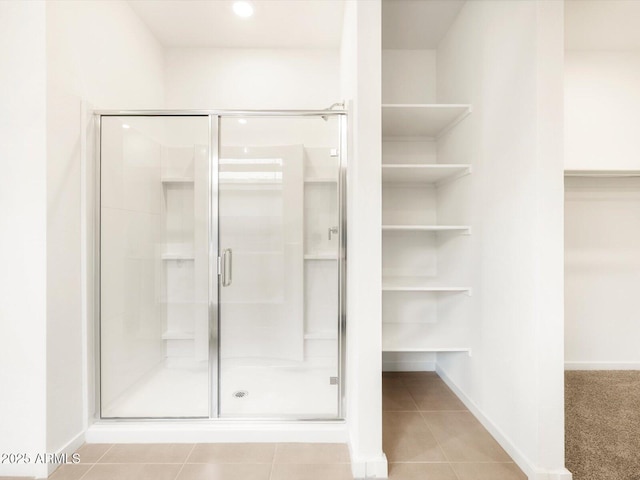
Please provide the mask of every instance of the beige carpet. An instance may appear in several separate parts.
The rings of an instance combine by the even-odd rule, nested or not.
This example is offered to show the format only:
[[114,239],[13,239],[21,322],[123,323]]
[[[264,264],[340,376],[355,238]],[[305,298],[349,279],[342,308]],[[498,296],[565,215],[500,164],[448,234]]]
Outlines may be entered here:
[[640,480],[640,371],[566,371],[565,376],[566,457],[567,468],[572,472],[574,480]]

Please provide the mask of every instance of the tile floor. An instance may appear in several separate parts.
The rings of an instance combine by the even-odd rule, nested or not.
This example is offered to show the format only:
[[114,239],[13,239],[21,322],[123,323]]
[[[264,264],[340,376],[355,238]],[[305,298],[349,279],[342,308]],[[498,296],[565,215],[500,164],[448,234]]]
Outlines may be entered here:
[[506,453],[438,376],[433,372],[399,372],[383,374],[383,448],[389,463],[389,480],[527,480],[525,476]]
[[86,444],[79,449],[81,463],[74,465],[63,465],[51,476],[49,480],[318,480],[322,479],[351,480],[348,447],[342,444],[142,444],[128,445]]
[[[389,480],[527,480],[525,476],[504,451],[436,374],[431,372],[400,372],[383,374],[383,446],[389,462]],[[167,444],[123,445],[87,444],[80,448],[81,463],[74,465],[63,465],[51,476],[51,480],[352,480],[347,445],[331,444]]]

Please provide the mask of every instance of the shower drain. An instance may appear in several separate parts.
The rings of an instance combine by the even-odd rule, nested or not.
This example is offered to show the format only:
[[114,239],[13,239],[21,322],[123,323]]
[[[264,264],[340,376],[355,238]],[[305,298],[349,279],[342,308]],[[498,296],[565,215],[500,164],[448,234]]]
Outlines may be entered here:
[[233,396],[236,398],[243,398],[247,396],[248,396],[249,392],[245,391],[237,391],[233,393]]

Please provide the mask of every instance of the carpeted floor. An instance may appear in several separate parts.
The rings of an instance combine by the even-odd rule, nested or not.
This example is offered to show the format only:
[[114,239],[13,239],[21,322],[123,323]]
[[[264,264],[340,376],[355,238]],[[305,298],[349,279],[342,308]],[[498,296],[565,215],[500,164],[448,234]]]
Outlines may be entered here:
[[567,467],[573,474],[573,480],[640,480],[640,371],[565,371],[566,463]]

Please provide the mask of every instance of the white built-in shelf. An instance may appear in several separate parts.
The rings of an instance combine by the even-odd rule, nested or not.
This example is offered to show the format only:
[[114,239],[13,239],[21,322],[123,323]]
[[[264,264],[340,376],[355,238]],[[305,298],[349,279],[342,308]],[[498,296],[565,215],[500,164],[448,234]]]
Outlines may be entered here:
[[333,177],[328,177],[324,178],[320,177],[308,177],[304,179],[305,184],[306,183],[315,184],[337,184],[337,179]]
[[471,113],[472,109],[471,105],[465,104],[382,104],[382,131],[383,137],[406,137],[437,138],[454,126]]
[[163,333],[162,338],[164,340],[193,340],[195,337],[193,333],[189,333],[176,331],[167,331]]
[[283,190],[283,183],[280,181],[255,181],[257,182],[235,181],[221,180],[219,183],[219,189],[226,191],[244,191],[261,192],[267,194],[277,194]]
[[165,261],[177,261],[177,260],[181,261],[185,260],[189,261],[194,259],[195,258],[193,253],[164,253],[161,255],[161,259]]
[[630,177],[640,177],[640,170],[565,170],[564,174],[566,178],[567,177],[596,177],[607,178]]
[[228,301],[220,302],[226,305],[282,305],[286,303],[283,299],[277,300],[254,300],[245,299],[238,301]]
[[417,232],[421,231],[430,232],[455,232],[470,233],[470,226],[456,225],[382,225],[382,231],[413,231]]
[[434,284],[433,280],[427,277],[418,277],[398,276],[394,277],[386,276],[382,278],[382,291],[404,291],[444,293],[465,293],[471,296],[471,288],[466,286],[439,285]]
[[444,319],[431,323],[388,322],[383,319],[382,329],[383,333],[382,351],[387,352],[471,352],[467,329],[454,328]]
[[169,305],[180,305],[182,306],[187,305],[208,305],[207,301],[184,300],[168,300],[162,297],[159,301],[160,304]]
[[337,339],[337,333],[335,332],[310,332],[304,334],[304,339],[307,340],[333,340]]
[[382,164],[382,179],[383,183],[395,183],[430,184],[436,185],[440,183],[458,178],[471,173],[471,166],[467,164],[426,164],[422,165],[410,164]]
[[415,348],[393,347],[383,347],[382,351],[385,352],[412,353],[437,353],[458,352],[462,352],[467,353],[471,356],[471,348],[467,347],[445,347],[441,348],[435,347]]
[[193,184],[194,182],[194,178],[190,177],[163,177],[161,180],[162,183],[166,185],[167,184]]
[[282,179],[267,179],[249,180],[219,179],[219,184],[226,186],[265,186],[282,185],[283,183]]
[[236,251],[234,250],[233,254],[241,256],[242,255],[259,255],[257,256],[264,255],[262,256],[273,255],[277,256],[280,255],[284,255],[284,251],[282,250],[268,250],[258,251],[238,250]]
[[317,254],[305,254],[304,257],[305,260],[337,260],[338,258],[336,254],[334,253],[321,253]]

